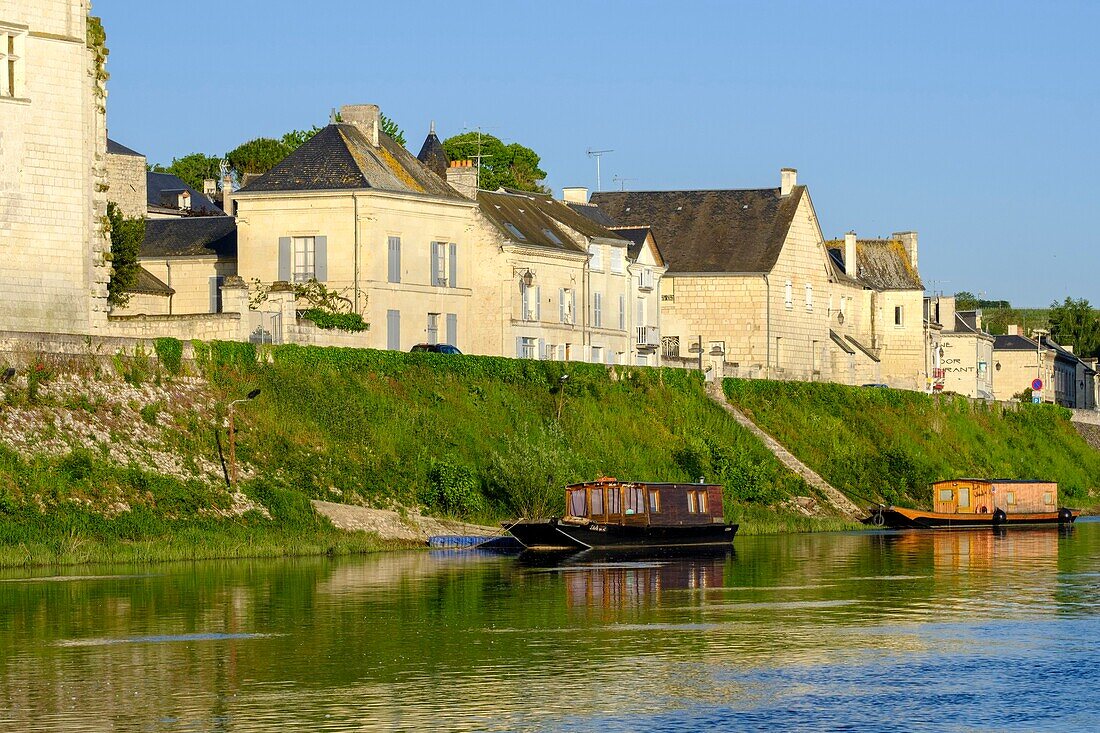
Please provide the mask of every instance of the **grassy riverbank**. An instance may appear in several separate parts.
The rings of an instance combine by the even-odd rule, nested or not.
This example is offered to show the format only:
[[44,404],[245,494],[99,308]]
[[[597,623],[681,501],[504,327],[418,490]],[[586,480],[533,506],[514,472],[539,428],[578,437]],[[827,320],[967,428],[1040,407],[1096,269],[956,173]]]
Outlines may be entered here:
[[930,505],[930,481],[967,476],[1049,480],[1059,481],[1063,505],[1094,508],[1100,488],[1100,453],[1088,445],[1071,424],[1069,410],[1051,405],[991,405],[955,396],[931,396],[910,392],[811,383],[725,380],[727,398],[829,482],[852,497],[915,506]]

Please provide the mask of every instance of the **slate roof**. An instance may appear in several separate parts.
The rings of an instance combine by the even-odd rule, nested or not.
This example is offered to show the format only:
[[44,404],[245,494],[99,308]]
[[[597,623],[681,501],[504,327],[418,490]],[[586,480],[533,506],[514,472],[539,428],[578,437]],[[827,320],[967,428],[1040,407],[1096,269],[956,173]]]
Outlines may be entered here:
[[[627,257],[635,262],[638,258],[642,249],[645,245],[647,237],[651,235],[652,231],[651,227],[645,226],[643,227],[611,227],[612,231],[629,241]],[[659,266],[664,266],[663,256],[654,236],[654,243],[656,251],[656,261]]]
[[508,193],[527,197],[541,208],[545,213],[570,229],[585,237],[593,239],[598,238],[619,241],[624,239],[609,228],[578,212],[568,205],[555,199],[548,194],[503,189]]
[[445,180],[450,161],[440,140],[436,135],[433,123],[418,155],[417,159],[430,170]]
[[1000,335],[995,337],[993,349],[997,350],[1018,351],[1035,351],[1037,348],[1037,343],[1032,339],[1018,335]]
[[670,273],[770,273],[781,251],[798,206],[806,192],[806,186],[796,186],[788,196],[782,197],[780,189],[625,192],[599,192],[593,195],[591,200],[605,216],[620,226],[650,226],[659,242]]
[[477,200],[481,211],[501,232],[508,239],[518,244],[526,244],[566,251],[586,253],[586,248],[577,243],[544,209],[543,202],[529,195],[502,190],[494,192],[479,190]]
[[126,292],[136,294],[154,295],[167,297],[173,295],[175,291],[143,267],[139,266],[136,281],[132,287],[128,288]]
[[606,212],[594,204],[588,203],[569,202],[566,205],[576,212],[605,227],[611,228],[619,225],[607,215]]
[[144,155],[125,146],[109,138],[107,140],[107,153],[109,154],[139,157],[145,157]]
[[[912,266],[911,261],[901,241],[892,239],[858,239],[857,244],[857,273],[856,282],[876,291],[895,290],[924,290],[919,274]],[[830,240],[825,243],[835,268],[842,274],[845,270],[843,240]]]
[[190,217],[147,220],[145,236],[140,255],[145,258],[215,256],[221,259],[235,258],[237,254],[237,230],[235,218],[226,216],[214,217]]
[[175,211],[179,211],[178,196],[184,191],[189,191],[191,198],[190,213],[205,216],[221,216],[225,213],[202,193],[188,186],[183,180],[172,174],[149,172],[147,176],[147,202],[150,207]]
[[379,132],[379,147],[375,148],[358,128],[350,124],[329,124],[271,170],[243,187],[238,193],[281,191],[374,189],[393,192],[422,194],[466,201],[461,195],[414,157],[402,146],[383,133]]

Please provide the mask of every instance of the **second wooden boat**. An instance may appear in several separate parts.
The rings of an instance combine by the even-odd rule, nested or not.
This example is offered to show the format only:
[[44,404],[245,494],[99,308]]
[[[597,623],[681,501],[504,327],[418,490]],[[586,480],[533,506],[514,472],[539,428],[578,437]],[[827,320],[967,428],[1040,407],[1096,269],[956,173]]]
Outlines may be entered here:
[[934,501],[933,510],[929,511],[893,506],[878,507],[864,522],[873,526],[896,528],[922,528],[926,529],[953,528],[995,527],[1018,525],[1071,524],[1081,514],[1080,510],[1058,507],[1058,483],[999,479],[955,479],[937,482],[932,485]]

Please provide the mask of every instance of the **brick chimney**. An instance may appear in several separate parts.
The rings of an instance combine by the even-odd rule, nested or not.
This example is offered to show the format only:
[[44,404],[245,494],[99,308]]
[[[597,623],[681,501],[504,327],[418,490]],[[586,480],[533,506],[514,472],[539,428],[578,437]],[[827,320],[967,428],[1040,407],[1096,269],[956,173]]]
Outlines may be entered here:
[[576,203],[587,204],[589,200],[589,190],[585,187],[567,187],[563,189],[563,201],[567,203]]
[[340,117],[343,123],[351,124],[360,130],[374,147],[379,147],[380,119],[380,109],[378,105],[366,104],[362,105],[346,105],[340,108]]
[[781,197],[787,197],[791,193],[793,189],[797,184],[797,170],[792,168],[783,168],[781,171]]
[[452,161],[446,172],[447,183],[457,190],[460,194],[469,199],[476,200],[478,188],[478,170],[471,160]]
[[909,231],[907,232],[896,232],[891,236],[895,239],[901,241],[914,270],[918,269],[918,236],[917,232]]
[[857,264],[857,236],[855,232],[849,232],[845,234],[844,247],[844,266],[845,272],[849,277],[856,278],[858,273]]

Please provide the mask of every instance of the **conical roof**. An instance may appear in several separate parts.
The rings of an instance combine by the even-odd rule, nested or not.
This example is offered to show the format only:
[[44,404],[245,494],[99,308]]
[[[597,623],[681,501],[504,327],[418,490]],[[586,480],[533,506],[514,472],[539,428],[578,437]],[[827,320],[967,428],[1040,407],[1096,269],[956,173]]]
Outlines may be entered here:
[[419,161],[439,176],[444,179],[450,162],[442,144],[436,134],[433,121],[428,135],[417,157]]

